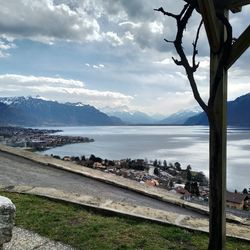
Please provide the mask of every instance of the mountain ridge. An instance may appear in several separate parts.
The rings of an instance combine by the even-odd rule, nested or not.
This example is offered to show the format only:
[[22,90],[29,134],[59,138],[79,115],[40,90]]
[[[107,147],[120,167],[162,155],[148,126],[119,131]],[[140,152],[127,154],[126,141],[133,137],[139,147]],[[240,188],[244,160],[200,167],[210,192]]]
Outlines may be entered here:
[[[249,127],[250,125],[250,114],[249,110],[250,104],[250,93],[237,97],[234,101],[228,101],[227,118],[227,124],[231,126]],[[189,118],[184,124],[185,125],[208,125],[208,120],[206,115],[203,111],[202,113],[195,116]]]
[[73,103],[72,104],[66,103],[61,103],[54,101],[44,100],[40,98],[26,97],[0,97],[0,101],[2,104],[2,108],[6,115],[0,117],[0,122],[3,124],[19,125],[28,126],[47,126],[54,125],[52,126],[69,125],[121,125],[122,121],[118,118],[110,117],[104,113],[100,111],[94,107],[89,105],[84,105],[80,106]]

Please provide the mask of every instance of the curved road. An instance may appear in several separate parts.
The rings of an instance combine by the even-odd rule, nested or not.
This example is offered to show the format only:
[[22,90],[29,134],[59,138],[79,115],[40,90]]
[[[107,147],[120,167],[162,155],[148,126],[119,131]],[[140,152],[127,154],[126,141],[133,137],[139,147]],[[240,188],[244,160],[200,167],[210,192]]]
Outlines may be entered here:
[[0,152],[0,184],[7,185],[21,185],[56,188],[57,189],[69,192],[73,192],[98,197],[110,199],[116,201],[120,201],[134,204],[163,210],[203,218],[206,216],[195,212],[161,201],[127,190],[108,184],[96,180],[72,173],[62,170],[47,166],[24,159],[23,158],[6,153]]

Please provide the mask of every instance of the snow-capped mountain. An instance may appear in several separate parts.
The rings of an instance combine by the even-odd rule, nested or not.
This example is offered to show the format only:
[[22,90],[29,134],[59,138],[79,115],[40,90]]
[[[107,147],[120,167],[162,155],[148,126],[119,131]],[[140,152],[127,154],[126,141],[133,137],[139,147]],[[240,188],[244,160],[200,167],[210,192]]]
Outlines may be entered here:
[[153,124],[157,122],[157,119],[155,119],[149,115],[145,113],[138,111],[131,110],[126,106],[121,106],[119,107],[113,108],[107,107],[100,109],[104,112],[110,116],[114,116],[119,118],[124,122],[128,124]]
[[197,106],[191,109],[181,110],[168,116],[164,119],[160,121],[160,124],[177,125],[183,125],[189,118],[199,114],[201,113],[201,108]]
[[[60,103],[56,101],[49,101],[42,98],[24,97],[0,97],[0,103],[2,103],[2,107],[5,111],[6,117],[1,116],[0,123],[5,124],[10,120],[11,124],[20,125],[31,126],[54,125],[118,125],[122,124],[121,120],[111,117],[100,111],[94,107],[89,105],[83,105],[68,103]],[[15,115],[13,118],[13,114]]]

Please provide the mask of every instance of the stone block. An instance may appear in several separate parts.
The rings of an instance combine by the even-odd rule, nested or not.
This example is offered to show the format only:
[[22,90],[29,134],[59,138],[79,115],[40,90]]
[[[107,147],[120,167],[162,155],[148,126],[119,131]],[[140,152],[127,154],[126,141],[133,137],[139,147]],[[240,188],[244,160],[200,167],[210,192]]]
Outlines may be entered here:
[[10,241],[12,237],[12,230],[14,225],[15,213],[16,210],[15,206],[10,199],[6,198],[7,197],[0,196],[0,249],[3,244]]

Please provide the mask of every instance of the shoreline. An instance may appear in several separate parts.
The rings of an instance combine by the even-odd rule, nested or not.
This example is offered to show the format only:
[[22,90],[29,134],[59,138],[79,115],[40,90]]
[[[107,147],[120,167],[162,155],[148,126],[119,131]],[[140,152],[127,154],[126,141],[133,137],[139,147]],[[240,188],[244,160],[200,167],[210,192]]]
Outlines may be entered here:
[[35,129],[31,128],[13,127],[0,127],[0,143],[8,146],[15,147],[20,147],[32,151],[43,151],[62,146],[69,144],[80,143],[87,143],[92,142],[95,140],[90,138],[81,136],[74,136],[54,135],[56,133],[64,131],[60,129]]

